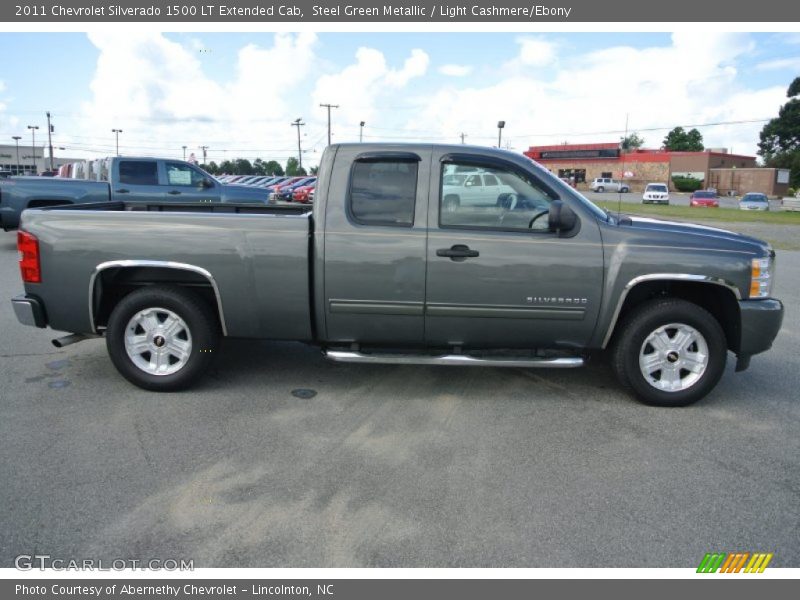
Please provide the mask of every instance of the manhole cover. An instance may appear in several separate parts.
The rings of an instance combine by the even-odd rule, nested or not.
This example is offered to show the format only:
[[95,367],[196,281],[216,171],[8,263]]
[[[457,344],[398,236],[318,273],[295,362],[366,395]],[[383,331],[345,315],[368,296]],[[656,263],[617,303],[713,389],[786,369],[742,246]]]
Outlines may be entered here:
[[301,388],[295,389],[290,392],[294,397],[302,399],[308,399],[312,398],[317,395],[317,391],[312,389]]

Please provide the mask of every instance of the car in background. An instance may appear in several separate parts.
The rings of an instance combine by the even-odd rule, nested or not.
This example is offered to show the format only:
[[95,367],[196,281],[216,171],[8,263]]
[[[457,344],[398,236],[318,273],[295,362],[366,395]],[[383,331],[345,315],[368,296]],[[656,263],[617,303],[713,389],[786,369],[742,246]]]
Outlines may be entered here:
[[293,197],[293,193],[297,188],[315,183],[317,177],[305,177],[291,184],[282,186],[276,192],[278,195],[280,200],[287,201],[292,201]]
[[739,209],[742,210],[769,211],[769,201],[767,196],[762,193],[747,193],[739,200]]
[[719,200],[714,192],[705,190],[699,190],[692,193],[689,200],[690,207],[710,207],[719,208]]
[[7,178],[12,176],[13,175],[12,171],[8,170],[0,170],[0,178]]
[[594,178],[589,186],[591,190],[598,193],[606,192],[615,192],[626,193],[630,191],[629,185],[621,181],[609,178]]
[[664,183],[648,183],[643,193],[642,200],[642,204],[662,204],[669,205],[669,193],[668,186]]
[[313,195],[316,184],[316,181],[313,183],[295,188],[292,195],[292,201],[300,203],[310,203],[313,199]]

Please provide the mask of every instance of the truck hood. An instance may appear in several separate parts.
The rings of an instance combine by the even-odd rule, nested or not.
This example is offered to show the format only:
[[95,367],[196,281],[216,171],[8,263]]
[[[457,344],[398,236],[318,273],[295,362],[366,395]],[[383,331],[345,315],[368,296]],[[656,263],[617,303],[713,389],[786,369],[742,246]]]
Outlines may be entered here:
[[759,254],[772,252],[772,247],[766,242],[754,237],[719,228],[691,223],[664,220],[641,217],[627,216],[622,224],[649,236],[657,236],[661,233],[668,235],[678,234],[687,236],[687,241],[692,238],[692,243],[708,246],[736,246],[740,249],[755,252]]

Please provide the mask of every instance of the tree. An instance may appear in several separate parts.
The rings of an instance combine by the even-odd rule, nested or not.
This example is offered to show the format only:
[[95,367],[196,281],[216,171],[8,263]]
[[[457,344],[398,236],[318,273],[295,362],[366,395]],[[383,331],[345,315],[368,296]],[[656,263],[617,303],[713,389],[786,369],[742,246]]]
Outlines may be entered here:
[[243,175],[253,175],[253,167],[249,160],[241,158],[235,159],[235,170],[236,174]]
[[276,160],[271,160],[266,162],[264,166],[265,175],[280,176],[284,176],[284,171],[282,167]]
[[225,160],[220,163],[219,168],[220,173],[225,174],[234,174],[235,168],[234,164],[229,160]]
[[639,136],[637,132],[633,132],[625,137],[621,138],[621,148],[626,151],[635,150],[641,147],[644,143],[644,139]]
[[678,126],[671,130],[664,139],[663,145],[666,150],[673,151],[699,152],[704,150],[702,134],[698,130],[694,128],[687,132],[682,127]]
[[205,170],[210,174],[215,175],[220,173],[220,169],[218,165],[213,161],[211,161],[205,166]]
[[299,166],[298,159],[292,157],[287,160],[286,169],[286,175],[292,176],[307,175],[306,170]]
[[766,166],[776,168],[787,168],[791,170],[790,183],[794,188],[800,185],[800,76],[790,84],[786,95],[791,99],[779,109],[777,117],[770,120],[761,131],[758,154],[763,157]]
[[266,163],[260,158],[256,158],[253,164],[253,170],[255,175],[260,175],[262,176],[267,174],[265,169]]
[[310,169],[310,175],[316,176],[318,175],[319,167],[320,166],[315,166]]

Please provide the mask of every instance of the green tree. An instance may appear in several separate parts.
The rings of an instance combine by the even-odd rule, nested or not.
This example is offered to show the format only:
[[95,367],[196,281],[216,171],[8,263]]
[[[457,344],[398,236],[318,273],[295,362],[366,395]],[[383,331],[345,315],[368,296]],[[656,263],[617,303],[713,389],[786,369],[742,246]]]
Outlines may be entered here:
[[282,167],[276,160],[271,160],[266,162],[264,166],[265,171],[264,175],[282,176],[284,175],[284,171]]
[[256,158],[253,164],[253,170],[255,175],[266,175],[266,163],[260,158]]
[[675,151],[699,152],[704,150],[702,134],[698,130],[694,128],[687,132],[682,127],[678,126],[671,130],[664,139],[663,145],[666,150]]
[[316,176],[318,175],[319,167],[320,166],[315,166],[310,169],[310,175]]
[[220,173],[220,169],[218,165],[213,161],[211,161],[205,166],[205,170],[210,174],[215,175]]
[[293,176],[306,175],[307,173],[305,169],[299,166],[298,159],[292,157],[287,160],[286,169],[286,175]]
[[236,174],[243,175],[254,175],[253,167],[250,161],[242,158],[235,159],[235,170]]
[[790,85],[787,91],[789,101],[780,108],[777,117],[770,120],[761,131],[758,154],[763,158],[766,166],[777,168],[787,168],[791,170],[790,183],[794,188],[800,185],[800,77],[797,77]]
[[219,168],[220,173],[225,174],[234,174],[235,167],[233,163],[229,160],[225,160],[220,163]]
[[644,142],[643,138],[639,136],[637,132],[633,132],[625,137],[621,138],[621,149],[628,151],[637,149],[643,146]]

